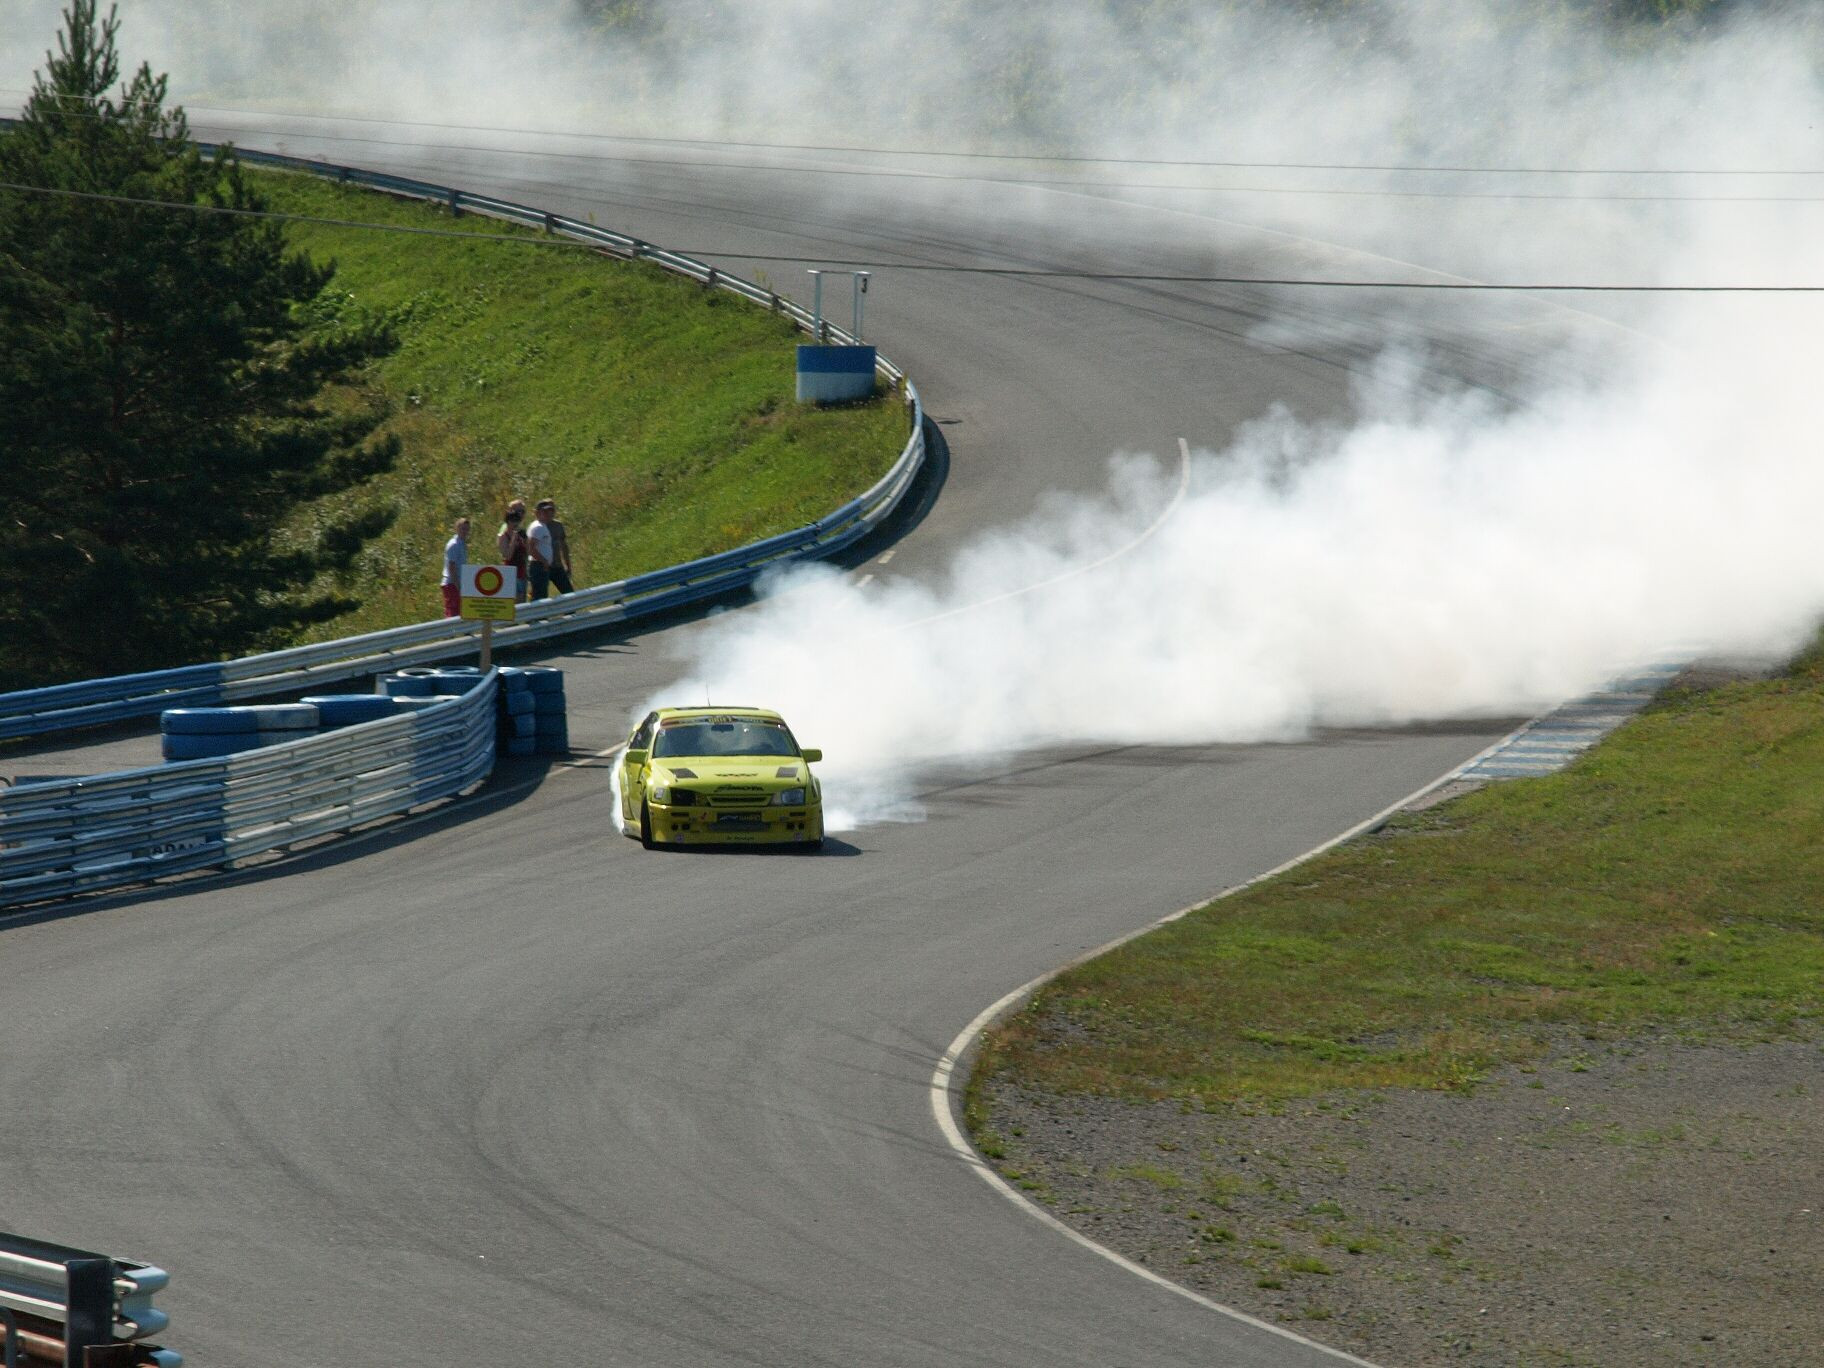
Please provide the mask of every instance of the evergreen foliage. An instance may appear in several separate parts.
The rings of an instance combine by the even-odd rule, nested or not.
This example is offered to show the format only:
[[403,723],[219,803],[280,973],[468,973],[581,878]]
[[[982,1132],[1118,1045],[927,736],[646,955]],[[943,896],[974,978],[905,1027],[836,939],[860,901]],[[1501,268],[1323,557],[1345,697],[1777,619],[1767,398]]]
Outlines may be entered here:
[[392,349],[388,329],[370,321],[346,323],[315,304],[335,270],[288,251],[277,223],[223,212],[181,212],[83,195],[253,210],[265,207],[229,151],[205,157],[191,141],[182,109],[164,109],[166,82],[144,65],[118,91],[117,14],[98,19],[95,0],[71,0],[58,41],[15,128],[0,134],[0,182],[73,194],[0,189],[0,575],[0,685],[12,687],[191,663],[284,643],[304,627],[348,610],[349,598],[306,589],[322,572],[344,567],[392,518],[386,510],[357,507],[302,547],[275,548],[273,534],[302,503],[358,486],[392,464],[397,443],[370,437],[380,415],[333,413],[319,399],[326,385]]

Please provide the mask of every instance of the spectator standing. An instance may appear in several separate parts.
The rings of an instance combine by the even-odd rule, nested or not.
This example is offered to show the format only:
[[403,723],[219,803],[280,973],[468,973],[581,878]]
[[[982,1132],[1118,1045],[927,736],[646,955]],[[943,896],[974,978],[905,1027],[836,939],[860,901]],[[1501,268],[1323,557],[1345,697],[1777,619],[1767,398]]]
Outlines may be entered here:
[[549,515],[543,502],[535,508],[535,522],[527,529],[532,583],[531,598],[535,601],[544,599],[549,592],[554,545],[549,526]]
[[470,518],[462,517],[455,521],[452,535],[444,546],[442,576],[440,584],[444,618],[460,617],[460,598],[462,571],[467,561],[467,541],[471,528]]
[[[555,518],[556,506],[553,500],[545,499],[538,502],[535,509],[536,522],[530,530],[530,537],[535,551],[542,547],[546,550],[546,574],[549,586],[555,587],[559,593],[570,593],[574,590],[565,525]],[[543,597],[536,586],[537,572],[535,568],[535,597]]]
[[506,507],[503,522],[497,536],[500,564],[512,567],[516,573],[516,602],[526,602],[528,591],[528,540],[523,526],[525,515],[525,503],[523,499],[514,499]]

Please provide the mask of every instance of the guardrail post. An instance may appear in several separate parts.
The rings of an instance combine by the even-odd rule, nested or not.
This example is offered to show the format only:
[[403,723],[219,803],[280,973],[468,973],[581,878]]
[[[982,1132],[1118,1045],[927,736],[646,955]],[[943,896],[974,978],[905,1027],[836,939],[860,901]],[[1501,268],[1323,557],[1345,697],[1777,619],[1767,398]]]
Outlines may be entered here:
[[5,1368],[18,1368],[18,1328],[15,1314],[8,1308],[0,1308],[0,1337],[4,1344],[4,1360]]
[[461,217],[460,191],[454,188],[448,190],[447,200],[449,209],[452,217]]
[[632,242],[629,254],[630,260],[637,260],[641,258],[645,251],[648,245],[642,240],[635,238]]
[[543,230],[548,235],[552,234],[555,230],[556,225],[555,220],[555,215],[548,211],[543,214]]
[[113,1322],[115,1266],[111,1259],[76,1258],[66,1261],[67,1291],[67,1317],[65,1327],[65,1368],[89,1368],[88,1350],[92,1347],[104,1347],[114,1342]]
[[707,276],[705,282],[706,289],[715,289],[718,283],[718,272],[716,267],[709,267]]
[[770,292],[770,311],[773,313],[779,313],[781,306],[781,297],[775,292]]
[[349,167],[343,166],[338,168],[337,175],[338,182],[345,185],[349,183],[351,176],[351,172]]

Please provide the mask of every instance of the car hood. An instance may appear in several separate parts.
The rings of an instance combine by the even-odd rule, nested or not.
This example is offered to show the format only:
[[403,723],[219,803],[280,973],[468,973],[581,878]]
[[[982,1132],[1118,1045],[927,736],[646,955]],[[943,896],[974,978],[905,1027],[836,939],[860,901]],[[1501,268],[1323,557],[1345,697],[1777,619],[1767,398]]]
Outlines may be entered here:
[[808,766],[801,758],[793,756],[761,757],[667,757],[651,761],[655,778],[661,772],[681,783],[693,782],[755,784],[781,788],[803,783],[808,777]]

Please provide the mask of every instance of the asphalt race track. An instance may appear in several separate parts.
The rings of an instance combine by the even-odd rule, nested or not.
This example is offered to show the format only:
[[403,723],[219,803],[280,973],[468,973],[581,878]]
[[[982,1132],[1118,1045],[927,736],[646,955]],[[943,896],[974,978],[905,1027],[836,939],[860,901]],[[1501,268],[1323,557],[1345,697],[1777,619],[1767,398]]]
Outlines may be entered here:
[[[1487,721],[1325,735],[1299,745],[1062,749],[925,779],[926,822],[845,832],[821,857],[650,854],[615,833],[606,760],[505,769],[491,789],[402,833],[324,850],[290,866],[45,917],[1,929],[0,1209],[13,1230],[158,1263],[172,1272],[170,1342],[194,1365],[535,1363],[662,1365],[1225,1365],[1338,1363],[1335,1355],[1196,1305],[1098,1258],[1000,1200],[943,1142],[926,1100],[934,1064],[984,1005],[1065,959],[1304,852],[1479,752],[1511,724]],[[949,448],[948,479],[923,522],[856,572],[934,576],[971,532],[1025,515],[1048,488],[1098,489],[1110,451],[1212,447],[1275,402],[1310,415],[1341,414],[1387,298],[1218,287],[904,274],[879,271],[869,298],[868,334],[915,377]],[[1336,263],[1324,250],[1130,202],[983,185],[933,203],[891,186],[828,200],[829,177],[313,142],[294,129],[283,147],[453,183],[599,221],[677,249],[1177,272],[1267,273]],[[598,752],[621,740],[633,709],[673,677],[688,622],[545,657],[568,671],[573,745]],[[1448,365],[1491,383],[1545,344],[1538,328],[1477,315],[1465,296],[1420,321]],[[796,292],[802,267],[727,260]],[[1274,346],[1249,339],[1264,318],[1295,320],[1299,335]],[[846,323],[846,286],[825,302]]]

